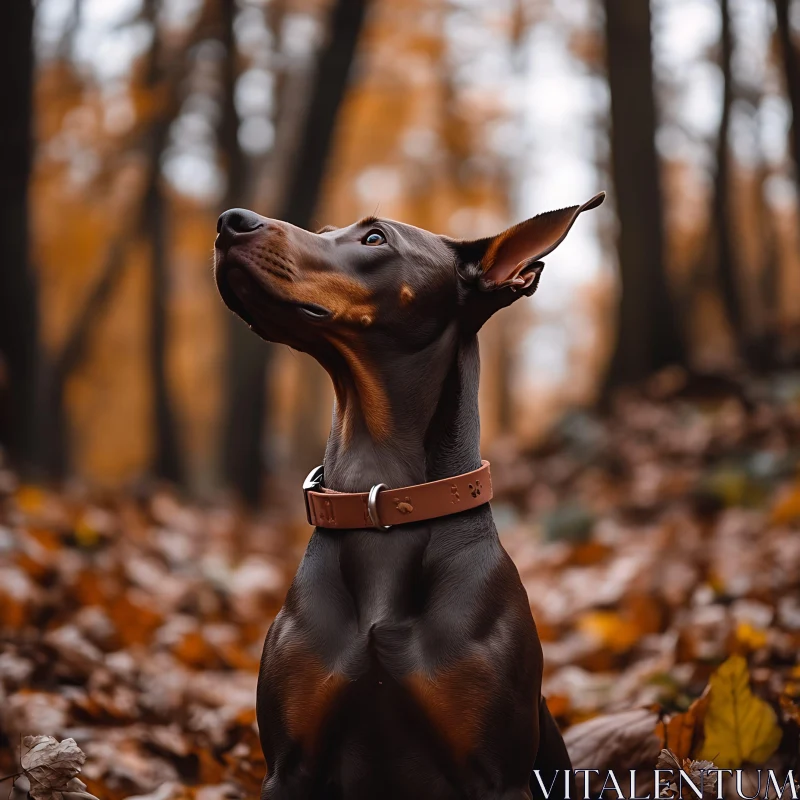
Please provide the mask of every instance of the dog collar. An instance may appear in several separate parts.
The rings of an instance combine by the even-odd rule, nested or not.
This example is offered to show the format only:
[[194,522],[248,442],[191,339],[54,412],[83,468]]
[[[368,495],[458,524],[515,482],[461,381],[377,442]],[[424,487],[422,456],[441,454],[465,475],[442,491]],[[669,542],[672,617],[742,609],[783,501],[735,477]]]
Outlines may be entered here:
[[347,493],[324,489],[322,464],[310,472],[303,485],[308,523],[322,528],[349,529],[371,528],[386,529],[396,525],[422,521],[450,515],[477,507],[490,501],[493,495],[489,461],[483,460],[480,468],[458,476],[390,490],[383,484],[376,484],[369,492]]

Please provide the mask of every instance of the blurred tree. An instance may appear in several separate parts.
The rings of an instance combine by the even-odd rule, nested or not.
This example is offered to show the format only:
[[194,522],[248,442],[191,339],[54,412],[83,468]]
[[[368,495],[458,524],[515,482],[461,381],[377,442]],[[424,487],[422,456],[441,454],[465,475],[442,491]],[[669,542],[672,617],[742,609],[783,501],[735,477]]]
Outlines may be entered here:
[[741,291],[741,277],[737,260],[737,247],[734,239],[735,227],[731,162],[729,147],[731,113],[734,93],[732,70],[733,44],[729,0],[720,0],[720,10],[721,26],[719,63],[723,80],[723,90],[720,120],[716,145],[714,183],[710,223],[711,228],[708,240],[713,252],[723,307],[734,340],[740,353],[744,352],[746,334]]
[[36,282],[29,258],[29,224],[28,189],[33,153],[32,123],[33,81],[33,6],[30,0],[17,0],[6,9],[0,29],[0,104],[5,111],[0,122],[0,247],[4,262],[0,270],[0,442],[6,446],[12,459],[24,468],[32,467],[36,459],[35,450],[39,344]]
[[338,113],[342,102],[361,33],[369,0],[335,0],[330,16],[326,42],[319,56],[305,119],[297,149],[298,156],[295,160],[280,210],[280,218],[300,227],[309,228],[319,199],[325,169],[331,149]]
[[[183,46],[170,53],[169,63],[165,64],[157,28],[145,59],[142,84],[146,95],[153,99],[150,112],[135,136],[135,148],[144,165],[142,193],[131,200],[126,218],[108,244],[104,261],[61,346],[48,365],[45,373],[43,426],[44,434],[43,461],[47,474],[60,479],[66,475],[70,466],[69,428],[65,397],[67,383],[86,357],[93,334],[129,263],[129,251],[140,236],[145,235],[151,243],[150,345],[149,350],[152,387],[155,449],[151,461],[151,469],[158,476],[174,480],[181,476],[175,421],[166,378],[165,354],[166,350],[166,279],[167,239],[164,226],[166,222],[162,184],[161,161],[169,131],[180,110],[180,86],[191,69],[191,59],[185,56],[192,46],[210,34],[208,3],[204,3],[202,12]],[[152,26],[157,22],[156,0],[149,0],[142,10]]]
[[774,220],[766,195],[766,183],[770,175],[766,159],[762,158],[756,178],[758,190],[758,214],[757,223],[762,262],[758,277],[757,287],[759,306],[759,314],[758,323],[752,339],[748,342],[747,361],[754,369],[759,370],[777,367],[780,342],[779,320],[780,300],[779,296],[780,270],[780,255],[778,249],[778,237]]
[[[227,342],[225,361],[222,455],[223,476],[227,485],[237,488],[250,503],[255,503],[259,496],[264,463],[264,432],[267,413],[266,400],[266,375],[272,346],[263,344],[234,314],[226,316]],[[223,67],[223,93],[219,135],[219,143],[225,162],[228,181],[222,209],[251,205],[247,158],[239,141],[240,120],[235,101],[236,85],[240,72],[235,36],[236,0],[221,0],[221,33],[226,52]]]
[[650,0],[605,0],[607,69],[611,98],[611,141],[612,169],[619,226],[618,247],[622,294],[619,306],[616,344],[607,379],[609,388],[643,379],[664,366],[685,362],[686,353],[678,309],[672,298],[665,265],[661,183],[655,143],[656,115],[653,80]]
[[786,89],[792,112],[792,122],[790,134],[792,155],[795,163],[794,175],[798,190],[798,197],[800,201],[800,54],[797,46],[793,39],[790,12],[791,0],[774,0],[776,12],[777,30],[780,45]]
[[170,260],[169,207],[164,196],[161,164],[172,121],[177,112],[178,100],[175,92],[164,91],[168,80],[158,18],[162,0],[145,0],[143,12],[153,32],[152,43],[145,67],[144,90],[156,97],[165,96],[168,102],[150,131],[151,143],[150,148],[151,156],[143,202],[144,208],[143,229],[149,242],[150,256],[149,317],[150,324],[149,362],[154,430],[154,450],[152,460],[152,471],[157,477],[180,483],[182,471],[177,427],[168,379],[166,361],[168,342],[168,326],[167,313],[170,285],[168,270]]
[[[759,370],[777,366],[780,342],[779,320],[780,316],[780,292],[781,262],[779,248],[779,234],[767,194],[768,181],[772,175],[772,168],[762,145],[760,144],[755,179],[755,191],[757,238],[757,246],[760,262],[755,289],[756,299],[756,319],[750,339],[747,344],[747,362]],[[763,118],[756,113],[763,101],[763,95],[759,88],[753,98],[753,123],[755,130],[755,140],[763,141],[760,128],[763,124]]]
[[[369,0],[335,0],[330,14],[326,38],[318,57],[297,139],[291,143],[290,168],[275,203],[276,217],[303,228],[310,228],[320,195],[327,161],[331,150],[337,117],[344,96]],[[265,466],[263,452],[265,433],[266,349],[236,319],[232,324],[228,355],[228,379],[226,383],[224,462],[226,480],[251,504],[258,501]],[[233,149],[228,155],[229,167],[234,168],[240,156],[235,155],[240,145],[233,142],[235,130],[230,130],[224,138],[226,146]],[[235,115],[232,98],[233,75],[228,75],[227,114]],[[236,183],[240,178],[233,174],[228,194],[232,203],[236,198],[230,190],[241,191]],[[229,41],[229,60],[235,57],[232,37]],[[238,333],[241,329],[248,337],[247,341]]]

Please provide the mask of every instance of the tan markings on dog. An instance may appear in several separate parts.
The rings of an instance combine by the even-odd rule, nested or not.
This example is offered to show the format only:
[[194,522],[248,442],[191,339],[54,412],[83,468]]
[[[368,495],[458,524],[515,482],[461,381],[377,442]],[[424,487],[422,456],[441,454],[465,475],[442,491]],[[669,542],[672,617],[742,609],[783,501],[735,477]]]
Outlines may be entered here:
[[279,693],[287,732],[291,738],[299,743],[306,752],[314,754],[321,733],[334,701],[340,692],[349,682],[345,676],[327,671],[316,656],[304,647],[295,643],[289,646],[281,656],[283,679]]
[[346,445],[352,440],[355,415],[354,406],[355,399],[353,403],[346,401],[340,405],[341,410],[341,416],[340,431],[342,440]]
[[401,306],[408,306],[414,300],[415,296],[414,291],[407,284],[403,284],[401,288],[399,297]]
[[332,272],[303,271],[292,275],[289,280],[280,282],[279,293],[287,300],[303,303],[313,303],[327,309],[331,312],[333,319],[356,324],[363,323],[365,316],[372,322],[376,313],[376,308],[372,300],[372,294],[369,289],[357,281],[340,274]]
[[[373,438],[377,441],[385,440],[391,433],[391,415],[387,394],[374,369],[344,336],[332,335],[334,345],[347,362],[354,381],[359,404],[366,424]],[[352,432],[352,411],[349,402],[344,410],[344,430],[345,440],[349,439]]]
[[334,382],[334,410],[332,422],[332,434],[341,439],[345,442],[349,442],[352,432],[350,405],[347,398],[347,393],[345,388],[338,380]]
[[[376,311],[371,292],[359,282],[337,273],[325,272],[307,272],[287,286],[281,286],[281,293],[291,300],[314,303],[330,310],[333,319],[365,326],[371,325],[375,318]],[[362,412],[369,431],[376,440],[383,440],[391,434],[391,421],[387,396],[374,369],[358,351],[358,343],[352,331],[332,330],[327,332],[328,337],[346,361],[351,371]],[[343,430],[345,441],[352,435],[353,415],[352,402],[341,403],[343,412]]]
[[363,317],[374,318],[376,310],[370,291],[357,281],[336,273],[320,272],[313,272],[302,276],[293,288],[298,300],[315,303],[331,311],[334,319],[350,322],[361,322]]
[[500,270],[495,283],[499,283],[512,277],[519,265],[526,261],[542,258],[553,250],[565,238],[581,211],[595,207],[603,202],[603,196],[598,195],[582,206],[573,206],[544,213],[513,226],[495,237],[489,246],[481,262],[481,266],[484,272]]
[[480,746],[485,714],[490,698],[488,689],[491,685],[492,671],[483,657],[469,656],[448,669],[431,676],[415,672],[407,680],[407,685],[415,699],[425,712],[439,733],[447,743],[455,759],[462,762]]

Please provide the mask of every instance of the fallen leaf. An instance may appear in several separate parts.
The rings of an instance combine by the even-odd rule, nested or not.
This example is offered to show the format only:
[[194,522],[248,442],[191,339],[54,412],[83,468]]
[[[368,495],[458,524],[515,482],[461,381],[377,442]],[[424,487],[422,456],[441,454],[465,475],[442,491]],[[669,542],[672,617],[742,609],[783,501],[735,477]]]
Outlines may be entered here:
[[780,707],[784,715],[787,720],[792,720],[796,725],[800,726],[800,705],[791,697],[785,693],[780,695],[779,699]]
[[63,696],[49,692],[33,692],[27,689],[22,689],[4,699],[0,706],[0,718],[6,732],[12,740],[32,730],[46,730],[59,734],[67,725],[69,703]]
[[752,625],[748,622],[742,622],[738,623],[735,634],[737,641],[741,644],[748,650],[757,650],[766,646],[767,642],[767,635],[765,631]]
[[795,484],[780,494],[773,505],[771,512],[771,523],[778,525],[783,525],[788,524],[800,518],[800,484]]
[[630,649],[641,638],[641,632],[635,623],[618,613],[610,611],[592,611],[584,614],[577,620],[577,626],[579,630],[596,640],[603,646],[616,653],[623,653]]
[[[661,751],[655,767],[660,770],[673,770],[674,779],[662,790],[661,797],[681,797],[682,782],[677,771],[682,770],[688,777],[695,788],[694,795],[700,794],[707,800],[713,800],[717,795],[717,767],[712,761],[704,760],[694,760],[687,758],[680,758],[671,750],[666,748]],[[692,795],[691,790],[685,795]]]
[[620,773],[632,769],[651,767],[660,751],[660,743],[655,731],[658,718],[656,713],[648,709],[636,709],[629,711],[597,717],[569,728],[563,736],[574,768],[599,770],[601,775],[591,774],[590,789],[595,794],[600,791],[602,784],[601,776],[610,770]]
[[176,781],[170,781],[162,784],[152,792],[142,795],[133,795],[128,797],[127,800],[175,800],[184,794],[184,788]]
[[660,722],[657,732],[661,737],[663,748],[673,752],[678,759],[690,758],[698,749],[702,739],[704,722],[709,703],[709,688],[707,687],[703,694],[693,702],[685,712],[673,715],[666,721]]
[[86,786],[76,777],[86,759],[85,755],[72,737],[60,741],[51,736],[28,736],[23,739],[23,747],[27,748],[27,752],[20,759],[21,768],[30,782],[30,796],[35,800],[86,800],[93,797],[85,791]]
[[745,762],[762,763],[774,753],[780,743],[782,736],[775,712],[769,704],[754,695],[750,689],[747,663],[743,657],[734,655],[722,664],[710,678],[710,697],[704,725],[705,741],[700,753],[701,758],[714,761],[720,768],[738,768]]
[[21,485],[16,494],[16,502],[19,509],[27,514],[33,514],[39,511],[43,506],[45,502],[46,496],[43,490],[33,485]]

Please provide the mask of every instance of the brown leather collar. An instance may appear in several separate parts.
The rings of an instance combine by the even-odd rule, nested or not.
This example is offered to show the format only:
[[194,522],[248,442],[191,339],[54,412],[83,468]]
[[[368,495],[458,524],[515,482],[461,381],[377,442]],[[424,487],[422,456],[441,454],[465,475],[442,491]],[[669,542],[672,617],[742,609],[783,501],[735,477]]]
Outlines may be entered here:
[[493,495],[489,461],[483,461],[479,469],[454,477],[391,490],[379,483],[368,492],[342,493],[322,488],[323,467],[319,466],[310,473],[303,485],[308,522],[318,527],[339,529],[386,528],[400,524],[415,522],[446,516],[477,507],[490,501]]

